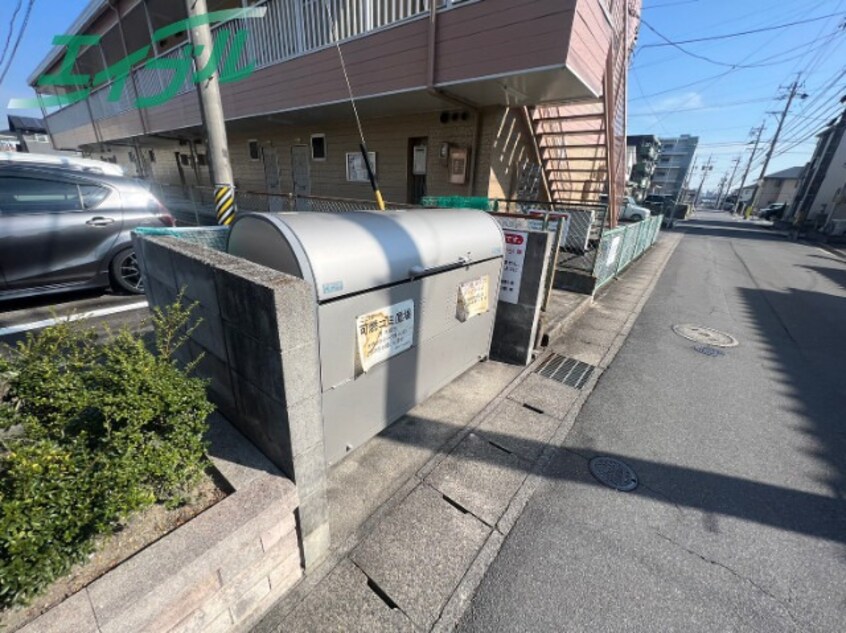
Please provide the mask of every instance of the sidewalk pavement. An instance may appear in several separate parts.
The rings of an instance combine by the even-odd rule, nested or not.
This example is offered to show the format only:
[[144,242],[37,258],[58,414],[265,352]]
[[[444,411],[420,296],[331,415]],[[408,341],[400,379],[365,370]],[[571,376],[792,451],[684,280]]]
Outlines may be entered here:
[[[540,482],[540,472],[566,436],[586,399],[621,347],[682,235],[664,232],[655,247],[591,304],[590,299],[556,292],[552,318],[559,335],[531,366],[524,369],[487,361],[474,368],[334,467],[329,475],[330,523],[334,546],[327,559],[277,604],[254,630],[260,633],[343,631],[449,631],[455,627],[501,545]],[[556,354],[571,359],[563,372],[552,372],[562,361]],[[567,377],[563,375],[577,361],[583,362]],[[560,373],[565,383],[553,379]]]

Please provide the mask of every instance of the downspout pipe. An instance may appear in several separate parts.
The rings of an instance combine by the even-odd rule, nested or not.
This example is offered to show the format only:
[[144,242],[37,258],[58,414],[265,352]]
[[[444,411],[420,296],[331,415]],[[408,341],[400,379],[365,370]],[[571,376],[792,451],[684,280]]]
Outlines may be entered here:
[[428,36],[427,81],[426,89],[428,94],[452,105],[470,110],[474,118],[474,137],[470,160],[470,171],[468,179],[468,195],[472,196],[475,191],[475,183],[478,164],[482,128],[481,111],[477,104],[450,93],[443,89],[436,87],[435,83],[436,65],[438,16],[437,7],[439,0],[430,0],[430,10]]

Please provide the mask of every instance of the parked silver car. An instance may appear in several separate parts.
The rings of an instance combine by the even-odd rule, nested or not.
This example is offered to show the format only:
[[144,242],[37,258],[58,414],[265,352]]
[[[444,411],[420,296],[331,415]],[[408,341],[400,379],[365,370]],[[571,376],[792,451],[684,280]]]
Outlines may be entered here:
[[131,244],[131,230],[143,226],[174,226],[174,220],[163,205],[138,181],[123,177],[93,173],[47,165],[2,164],[0,168],[0,300],[71,290],[112,287],[116,290],[131,293],[143,293],[143,284],[137,260]]

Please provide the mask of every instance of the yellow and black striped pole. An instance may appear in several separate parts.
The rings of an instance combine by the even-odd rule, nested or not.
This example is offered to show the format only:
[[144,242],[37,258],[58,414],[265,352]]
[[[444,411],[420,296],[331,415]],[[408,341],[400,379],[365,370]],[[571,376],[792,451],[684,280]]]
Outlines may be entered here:
[[382,196],[377,178],[373,170],[373,167],[370,162],[369,155],[365,144],[361,142],[360,148],[366,168],[369,180],[375,196],[377,204],[379,210],[384,211],[386,210],[385,204]]
[[216,216],[218,224],[224,226],[229,226],[234,220],[236,212],[234,187],[231,185],[216,185],[215,190],[215,196]]

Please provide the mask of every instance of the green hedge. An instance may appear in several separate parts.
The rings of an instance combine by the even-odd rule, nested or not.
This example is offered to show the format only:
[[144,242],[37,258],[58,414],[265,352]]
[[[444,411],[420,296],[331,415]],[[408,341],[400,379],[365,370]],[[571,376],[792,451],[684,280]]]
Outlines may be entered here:
[[5,359],[0,356],[0,608],[23,604],[90,554],[95,536],[112,532],[129,514],[157,502],[178,506],[208,466],[204,437],[207,417],[213,410],[205,395],[205,383],[179,368],[172,354],[186,342],[191,309],[178,303],[166,311],[155,311],[156,351],[152,353],[140,338],[127,331],[98,336],[93,329],[67,324],[56,325],[26,339]]

